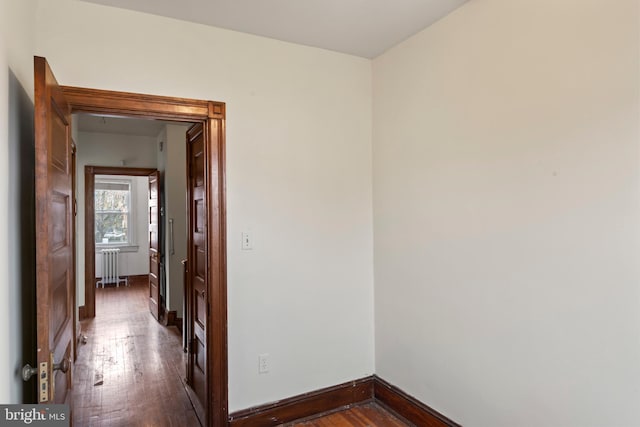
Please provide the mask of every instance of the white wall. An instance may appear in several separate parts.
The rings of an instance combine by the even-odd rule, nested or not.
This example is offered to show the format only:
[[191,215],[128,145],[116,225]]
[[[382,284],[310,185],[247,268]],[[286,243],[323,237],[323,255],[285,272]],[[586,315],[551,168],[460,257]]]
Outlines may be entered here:
[[[371,64],[369,60],[204,26],[70,0],[39,1],[36,51],[47,58],[62,84],[222,101],[227,103],[227,169],[230,411],[235,410],[373,374],[373,332],[371,172]],[[255,234],[255,248],[251,251],[240,251],[241,231],[248,229]],[[270,353],[271,373],[258,376],[257,361],[259,353]]]
[[[95,180],[104,178],[108,179],[131,180],[131,217],[134,225],[132,229],[134,237],[132,245],[121,248],[118,261],[119,275],[123,276],[140,275],[148,275],[150,268],[149,264],[148,205],[148,199],[149,181],[148,177],[125,176],[115,175],[109,176],[97,175]],[[96,246],[95,265],[95,275],[98,279],[102,277],[102,270],[101,253],[102,247]]]
[[[187,186],[186,173],[186,135],[189,125],[170,124],[166,126],[166,146],[167,161],[164,173],[165,221],[166,238],[165,249],[165,256],[167,283],[167,305],[170,311],[176,311],[178,317],[183,317],[184,273],[181,261],[187,257],[187,203],[186,190]],[[170,231],[169,220],[173,218],[173,245],[174,253],[171,255]]]
[[[85,264],[84,251],[84,210],[85,206],[84,195],[84,170],[86,165],[97,166],[122,166],[121,161],[125,161],[125,167],[157,168],[156,138],[150,137],[116,134],[84,132],[78,132],[77,141],[77,201],[78,205],[77,222],[77,299],[80,306],[84,305],[85,297],[84,268]],[[148,224],[138,225],[137,231],[139,248],[138,252],[122,253],[122,258],[126,274],[148,274],[148,239],[147,234]],[[147,202],[148,180],[145,188],[142,187],[144,183],[138,185],[139,204],[138,209],[146,211]],[[143,211],[141,216],[146,219],[146,215]],[[98,257],[96,264],[99,264]]]
[[373,61],[376,360],[377,374],[467,426],[640,426],[640,276],[639,271],[640,165],[638,153],[639,75],[638,2],[634,0],[607,1],[597,0],[473,0],[439,22]]
[[[546,425],[570,426],[639,425],[637,404],[639,382],[638,237],[638,1],[564,0],[476,0],[374,61],[375,239],[377,373],[467,426]],[[366,60],[231,32],[68,0],[39,0],[36,53],[47,56],[62,84],[220,100],[228,103],[228,145],[230,410],[237,409],[373,373],[371,264],[370,71]],[[19,380],[21,320],[19,277],[29,260],[18,251],[17,223],[29,213],[19,208],[18,172],[10,167],[21,143],[33,144],[23,127],[32,93],[33,1],[0,1],[0,86],[11,88],[0,92],[0,231],[0,278],[10,285],[0,288],[0,341],[8,344],[0,353],[0,402],[19,402],[22,386]],[[255,232],[255,250],[239,252],[239,233],[247,228]],[[256,354],[271,352],[272,373],[257,376]]]
[[33,65],[35,0],[13,1],[1,0],[0,5],[0,235],[0,302],[0,342],[4,343],[0,349],[0,403],[17,403],[33,397],[27,391],[23,396],[23,385],[19,371],[25,362],[35,363],[34,323],[28,321],[33,313],[35,295],[33,222],[35,213],[33,179],[34,162],[33,143]]

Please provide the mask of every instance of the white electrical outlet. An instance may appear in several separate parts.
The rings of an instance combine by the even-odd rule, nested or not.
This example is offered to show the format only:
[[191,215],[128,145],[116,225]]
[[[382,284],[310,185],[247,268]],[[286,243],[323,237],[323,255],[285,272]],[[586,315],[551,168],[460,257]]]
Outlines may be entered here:
[[253,247],[253,239],[250,232],[246,231],[242,233],[242,250],[251,250]]
[[259,374],[264,374],[269,372],[269,354],[265,353],[266,354],[260,354],[258,357],[258,365],[259,363],[258,370]]

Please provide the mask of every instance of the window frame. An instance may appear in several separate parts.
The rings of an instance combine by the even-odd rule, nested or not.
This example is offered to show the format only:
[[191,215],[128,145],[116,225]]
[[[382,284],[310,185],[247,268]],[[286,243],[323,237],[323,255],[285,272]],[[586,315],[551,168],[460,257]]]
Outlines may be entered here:
[[[94,242],[96,250],[111,248],[119,248],[123,252],[136,252],[138,248],[136,236],[136,211],[135,207],[137,202],[137,198],[136,183],[132,177],[122,177],[106,175],[96,175],[94,181]],[[104,243],[95,241],[96,222],[98,215],[101,211],[97,210],[95,206],[96,195],[95,193],[99,190],[98,183],[115,184],[124,184],[128,185],[129,191],[128,209],[127,214],[127,241],[123,242],[116,242]]]

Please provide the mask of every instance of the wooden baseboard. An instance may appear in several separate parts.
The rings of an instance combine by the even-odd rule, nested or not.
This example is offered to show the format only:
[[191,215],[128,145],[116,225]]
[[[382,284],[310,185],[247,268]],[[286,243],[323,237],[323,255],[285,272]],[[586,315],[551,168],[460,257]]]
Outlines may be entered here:
[[373,376],[375,401],[382,406],[417,426],[426,427],[461,427],[461,426],[398,388],[390,384],[378,377]]
[[148,285],[149,281],[149,277],[148,273],[143,275],[133,275],[127,276],[127,278],[129,286],[142,285]]
[[78,307],[78,316],[79,320],[83,320],[87,318],[86,313],[86,309],[84,305]]
[[178,317],[177,316],[177,311],[173,310],[174,311],[167,311],[165,307],[161,305],[161,312],[160,323],[165,326],[175,326],[182,334],[182,325],[183,319]]
[[176,324],[177,312],[175,311],[167,311],[163,306],[161,309],[161,323],[165,326],[175,326]]
[[373,397],[373,376],[304,394],[293,397],[269,404],[235,412],[229,415],[229,427],[270,427],[320,414],[367,401],[371,401]]
[[374,375],[358,380],[304,394],[261,406],[235,412],[229,415],[229,427],[271,427],[331,412],[365,402],[374,401],[399,417],[414,425],[421,427],[462,427],[460,425],[394,386]]

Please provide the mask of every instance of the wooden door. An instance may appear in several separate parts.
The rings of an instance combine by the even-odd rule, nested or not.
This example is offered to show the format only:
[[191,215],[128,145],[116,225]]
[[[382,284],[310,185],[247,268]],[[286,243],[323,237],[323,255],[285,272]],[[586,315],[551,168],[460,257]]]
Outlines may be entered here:
[[35,57],[34,62],[35,94],[36,218],[37,364],[38,402],[69,403],[71,396],[72,377],[71,360],[74,351],[73,326],[74,302],[72,298],[74,282],[72,217],[73,213],[72,200],[72,151],[70,130],[71,118],[69,106],[45,58]]
[[207,403],[207,348],[208,301],[207,297],[208,289],[208,275],[207,216],[206,177],[205,172],[206,168],[205,143],[202,122],[191,127],[187,132],[187,175],[188,197],[188,248],[187,271],[187,314],[188,351],[187,372],[187,380],[190,390],[198,404],[194,405],[202,423],[206,425]]
[[148,209],[149,239],[148,237],[149,249],[149,263],[150,267],[149,282],[149,308],[152,314],[156,319],[160,319],[162,306],[160,299],[160,267],[161,263],[160,228],[160,185],[159,172],[156,171],[149,175]]
[[71,140],[71,152],[72,200],[72,221],[71,225],[72,235],[72,256],[73,274],[72,281],[73,285],[71,288],[72,291],[71,300],[73,304],[72,307],[73,336],[74,341],[73,362],[77,361],[77,345],[80,331],[78,329],[78,322],[76,308],[77,299],[76,297],[77,293],[76,286],[77,282],[76,269],[76,248],[77,250],[76,243],[77,204],[76,191],[77,179],[76,175],[77,157],[77,147],[74,141]]

